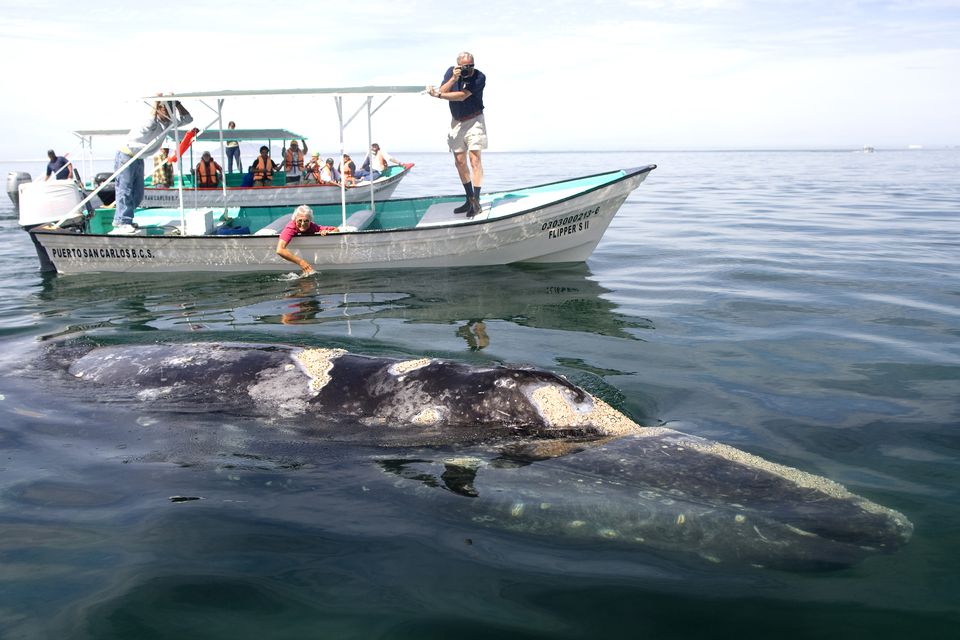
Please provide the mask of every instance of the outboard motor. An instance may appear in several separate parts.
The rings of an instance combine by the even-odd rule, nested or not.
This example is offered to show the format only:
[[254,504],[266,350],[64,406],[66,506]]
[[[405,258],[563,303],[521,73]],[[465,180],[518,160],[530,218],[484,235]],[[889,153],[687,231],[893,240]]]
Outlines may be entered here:
[[[53,180],[23,183],[19,187],[19,223],[22,228],[29,229],[35,226],[60,220],[80,203],[83,196],[77,184],[71,180]],[[75,216],[80,216],[82,212],[77,212]]]
[[[115,201],[115,188],[114,183],[111,183],[98,192],[98,196],[105,207],[111,204]],[[112,174],[111,172],[100,172],[102,173],[97,173],[94,179],[94,188],[98,187],[106,181]]]
[[24,172],[10,171],[7,176],[7,193],[14,205],[15,209],[19,209],[19,185],[23,183],[29,183],[32,179],[29,173]]

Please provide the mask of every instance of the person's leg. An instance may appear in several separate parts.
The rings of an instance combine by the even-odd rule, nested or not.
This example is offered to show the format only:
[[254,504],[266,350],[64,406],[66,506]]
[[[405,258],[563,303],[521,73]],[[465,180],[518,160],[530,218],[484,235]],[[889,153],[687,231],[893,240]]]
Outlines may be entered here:
[[469,150],[469,157],[472,173],[472,183],[477,194],[478,195],[483,183],[484,176],[481,158],[481,150]]
[[459,151],[454,153],[455,166],[457,170],[460,179],[462,183],[471,182],[471,179],[469,169],[467,162],[467,155],[465,151]]
[[[133,193],[131,187],[132,182],[131,171],[131,167],[128,167],[119,174],[115,180],[115,202],[116,206],[113,224],[115,227],[124,224],[128,224],[132,222],[133,213]],[[131,158],[123,153],[117,152],[114,165],[114,171],[116,171]]]
[[473,188],[471,180],[465,151],[459,151],[454,153],[455,165],[465,192],[465,202],[452,211],[457,214],[471,211],[472,207]]
[[145,171],[143,158],[140,158],[132,163],[130,168],[133,173],[131,186],[133,193],[133,209],[130,213],[130,223],[133,223],[134,210],[142,203],[144,196],[144,171]]

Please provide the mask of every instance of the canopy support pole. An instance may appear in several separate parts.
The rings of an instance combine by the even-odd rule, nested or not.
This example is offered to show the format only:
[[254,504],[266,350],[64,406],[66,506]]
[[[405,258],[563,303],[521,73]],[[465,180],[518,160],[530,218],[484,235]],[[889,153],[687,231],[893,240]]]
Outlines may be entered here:
[[221,97],[217,103],[217,126],[219,130],[221,163],[222,181],[222,193],[223,193],[225,213],[226,213],[227,199],[226,171],[222,169],[227,166],[227,163],[225,153],[225,146],[223,133],[222,114],[222,106],[224,101]]
[[344,144],[344,131],[345,125],[343,119],[343,100],[341,94],[334,97],[337,109],[339,126],[340,156],[340,181],[341,199],[342,221],[341,229],[346,228],[346,219],[345,182],[343,172],[343,165],[345,149]]
[[372,103],[372,96],[366,96],[367,115],[368,145],[367,143],[369,163],[368,169],[369,173],[368,176],[370,196],[370,210],[375,213],[376,209],[375,210],[374,188],[373,184],[374,180],[372,173],[373,173],[374,158],[372,152],[372,116],[373,112],[371,111]]

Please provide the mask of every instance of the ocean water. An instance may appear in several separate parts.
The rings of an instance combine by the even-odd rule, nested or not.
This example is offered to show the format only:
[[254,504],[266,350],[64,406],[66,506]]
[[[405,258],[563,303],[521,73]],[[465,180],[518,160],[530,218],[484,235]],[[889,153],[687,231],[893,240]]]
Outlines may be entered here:
[[[626,202],[590,261],[581,265],[322,274],[298,281],[275,276],[44,276],[8,200],[0,204],[0,637],[6,638],[825,638],[954,638],[960,620],[960,279],[960,149],[909,151],[682,152],[486,154],[487,190],[549,181],[615,167],[660,165]],[[846,570],[801,573],[709,563],[691,554],[668,554],[490,529],[457,517],[453,497],[425,499],[370,460],[384,452],[327,442],[315,434],[285,430],[273,423],[202,411],[151,413],[64,385],[42,364],[46,351],[75,343],[130,344],[224,340],[343,347],[355,352],[403,357],[429,355],[478,364],[531,364],[563,374],[642,423],[667,425],[841,482],[856,493],[903,512],[916,525],[913,540],[896,554],[875,556]],[[460,190],[448,155],[394,153],[418,166],[396,193],[397,197]],[[39,176],[43,166],[0,166]]]

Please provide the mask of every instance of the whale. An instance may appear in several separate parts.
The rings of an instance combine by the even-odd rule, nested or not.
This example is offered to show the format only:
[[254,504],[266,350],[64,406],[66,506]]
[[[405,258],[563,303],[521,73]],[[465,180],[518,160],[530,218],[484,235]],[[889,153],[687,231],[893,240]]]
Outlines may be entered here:
[[691,554],[708,563],[792,570],[834,569],[851,566],[872,555],[893,553],[909,542],[914,526],[904,514],[854,493],[833,480],[756,456],[728,445],[658,425],[644,426],[555,372],[528,366],[481,366],[433,357],[406,359],[352,353],[342,349],[242,343],[193,343],[98,346],[66,358],[66,379],[102,402],[126,402],[158,411],[246,416],[262,420],[267,427],[289,426],[318,439],[372,446],[377,453],[369,457],[390,489],[407,490],[464,522],[528,536],[660,553]]

